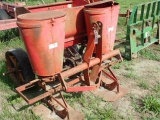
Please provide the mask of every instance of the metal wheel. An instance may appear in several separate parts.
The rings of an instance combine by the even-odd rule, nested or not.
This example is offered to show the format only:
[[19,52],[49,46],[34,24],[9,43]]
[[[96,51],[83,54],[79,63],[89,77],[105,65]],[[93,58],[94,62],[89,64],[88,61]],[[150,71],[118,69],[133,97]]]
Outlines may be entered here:
[[13,79],[15,84],[18,85],[24,84],[29,82],[30,81],[35,79],[35,75],[32,70],[27,54],[27,53],[20,48],[16,48],[18,49],[13,49],[6,52],[5,56],[6,60],[6,65],[8,70],[8,74],[10,74],[10,75]]
[[10,19],[10,17],[5,10],[1,9],[0,12],[0,20],[3,20]]

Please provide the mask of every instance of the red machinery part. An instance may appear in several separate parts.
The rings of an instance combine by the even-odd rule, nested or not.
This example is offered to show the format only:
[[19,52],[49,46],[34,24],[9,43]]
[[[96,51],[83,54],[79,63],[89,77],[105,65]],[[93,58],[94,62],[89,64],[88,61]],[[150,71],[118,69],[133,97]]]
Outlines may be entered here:
[[[87,4],[88,3],[82,0],[68,0],[63,2],[59,2],[48,4],[42,5],[30,6],[24,7],[23,5],[11,4],[4,2],[1,4],[0,5],[0,9],[7,11],[7,14],[12,18],[16,18],[18,15],[30,12],[38,12],[42,11],[55,10],[74,7],[77,6],[79,6]],[[7,19],[3,21],[0,20],[0,30],[5,30],[10,29],[18,27],[17,26],[15,21],[17,20],[15,19]]]
[[118,21],[119,7],[118,3],[116,3],[112,1],[107,2],[103,1],[105,2],[92,3],[87,5],[85,5],[84,13],[85,11],[85,16],[86,24],[88,29],[87,30],[88,36],[89,34],[93,34],[93,32],[91,33],[92,23],[99,21],[101,21],[103,24],[102,37],[103,41],[102,46],[102,50],[103,54],[108,53],[108,52],[113,50],[116,33],[116,30]]
[[47,12],[28,13],[23,15],[19,15],[17,19],[18,20],[17,24],[19,27],[20,32],[25,44],[31,63],[35,73],[39,76],[49,76],[54,75],[61,72],[62,71],[63,61],[64,46],[65,32],[64,28],[65,24],[65,17],[66,13],[61,11],[45,11]]

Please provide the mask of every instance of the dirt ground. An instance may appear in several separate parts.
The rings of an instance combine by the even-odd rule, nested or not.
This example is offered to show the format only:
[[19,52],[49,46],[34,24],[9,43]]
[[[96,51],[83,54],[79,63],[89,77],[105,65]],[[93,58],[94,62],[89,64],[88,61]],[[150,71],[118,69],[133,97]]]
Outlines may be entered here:
[[[139,99],[150,93],[151,93],[151,87],[154,87],[160,79],[160,62],[139,58],[136,59],[132,60],[132,63],[131,68],[134,70],[135,78],[126,78],[125,75],[126,75],[128,71],[127,70],[126,71],[124,66],[120,69],[114,69],[114,72],[122,85],[128,88],[128,94],[121,99],[117,101],[114,103],[117,107],[117,109],[121,115],[126,117],[129,116],[131,116],[135,119],[133,120],[138,120],[142,119],[142,117],[146,114],[142,115],[141,113],[136,112],[134,108],[133,109],[132,100],[134,98],[139,98]],[[140,80],[144,80],[149,83],[150,88],[148,89],[141,89],[138,85]]]

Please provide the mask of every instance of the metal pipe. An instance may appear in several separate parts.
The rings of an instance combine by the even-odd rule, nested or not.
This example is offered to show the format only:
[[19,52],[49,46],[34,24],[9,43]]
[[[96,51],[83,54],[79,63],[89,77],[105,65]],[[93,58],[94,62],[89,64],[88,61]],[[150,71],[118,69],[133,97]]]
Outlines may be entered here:
[[[89,66],[88,63],[85,62],[79,65],[68,70],[61,73],[61,76],[64,78],[66,78],[75,74],[84,70],[97,64],[101,61],[100,60],[99,58],[95,58],[91,60]],[[117,55],[120,54],[120,53],[119,49],[115,49],[117,50],[114,50],[106,54],[102,55],[102,61],[103,61]]]

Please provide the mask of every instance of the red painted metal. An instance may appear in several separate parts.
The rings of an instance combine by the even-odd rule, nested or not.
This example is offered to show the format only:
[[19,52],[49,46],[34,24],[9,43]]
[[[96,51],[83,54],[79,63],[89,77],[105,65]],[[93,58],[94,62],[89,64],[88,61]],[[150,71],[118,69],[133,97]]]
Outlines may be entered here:
[[[100,59],[99,58],[95,58],[90,60],[90,64],[89,65],[85,62],[77,66],[75,66],[75,67],[61,73],[61,76],[64,78],[66,78],[80,72],[81,71],[82,71],[99,63],[100,63]],[[102,61],[103,61],[110,58],[120,54],[120,52],[117,48],[116,50],[114,50],[106,54],[102,55]]]
[[73,6],[73,7],[78,6],[84,5],[90,2],[87,1],[89,0],[73,0],[73,4],[72,2]]
[[[24,29],[20,29],[22,36],[25,41],[25,42],[33,68],[35,73],[40,76],[51,76],[60,72],[62,68],[58,70],[58,66],[61,67],[63,62],[62,63],[63,58],[62,56],[58,59],[56,60],[60,62],[55,62],[51,61],[51,60],[56,58],[57,57],[52,55],[51,56],[52,52],[49,52],[48,47],[44,46],[46,45],[48,46],[51,41],[52,37],[55,37],[55,33],[58,37],[57,31],[54,24],[52,31],[50,29],[51,25],[47,25],[45,24],[39,23],[39,21],[32,18],[32,17],[37,15],[41,18],[40,19],[44,17],[43,14],[41,17],[40,13],[28,13],[23,15],[19,15],[17,19],[18,21],[17,23],[19,27]],[[82,42],[86,40],[86,32],[85,23],[84,19],[83,6],[79,6],[79,7],[68,8],[60,10],[67,13],[66,17],[65,28],[65,40],[62,40],[62,36],[58,36],[61,37],[56,40],[58,40],[64,44],[64,42],[66,42],[64,46],[66,47]],[[57,54],[54,50],[54,55],[58,55],[58,52],[63,51],[63,45],[61,44],[62,46],[58,46],[57,49]],[[44,58],[42,57],[45,53],[50,53],[50,56],[49,54]],[[37,30],[42,28],[43,26],[44,28],[44,32],[39,32],[42,30]],[[33,51],[39,51],[40,55],[38,55]],[[62,27],[59,24],[58,28]],[[41,64],[37,64],[37,60],[39,63]],[[41,49],[44,47],[46,49]],[[59,63],[57,64],[55,66],[55,63]],[[27,19],[30,18],[32,19]]]
[[83,8],[85,7],[82,6],[77,6],[79,7],[75,7],[63,9],[60,11],[63,11],[67,13],[66,15],[65,30],[65,38],[67,39],[71,37],[78,38],[76,37],[81,37],[86,34],[86,30],[84,18]]
[[[103,41],[102,46],[102,50],[103,54],[108,53],[108,52],[113,50],[114,44],[116,33],[117,24],[118,20],[119,7],[118,3],[115,3],[112,1],[108,2],[98,2],[98,4],[96,3],[92,3],[85,6],[85,12],[86,24],[89,28],[91,24],[98,21],[101,21],[103,24],[102,37]],[[89,35],[89,33],[91,32],[87,31]],[[90,17],[90,21],[89,19]]]
[[[110,18],[114,14],[118,15],[119,7],[117,3],[111,2],[97,2],[97,3],[86,5],[84,10],[84,6],[73,7],[71,8],[66,8],[59,10],[54,10],[42,12],[32,13],[27,13],[23,15],[19,15],[17,19],[17,24],[21,33],[23,39],[31,62],[34,72],[38,75],[39,79],[27,84],[21,86],[15,89],[30,105],[37,101],[55,94],[60,91],[71,92],[88,91],[95,90],[101,86],[105,88],[112,90],[117,87],[117,95],[119,92],[119,84],[117,79],[109,67],[109,64],[105,61],[114,57],[122,60],[119,49],[113,50],[115,31],[117,23],[115,16],[115,21]],[[63,56],[64,48],[71,46],[78,43],[84,46],[87,42],[87,46],[83,58],[83,62],[77,65],[67,68],[64,72],[62,68],[63,62]],[[31,87],[38,82],[39,87],[45,90],[46,92],[32,99],[27,98],[22,92]],[[109,73],[104,70],[104,67],[108,69]],[[108,79],[112,81],[112,82],[108,84]],[[51,107],[53,102],[49,101]],[[81,85],[74,85],[78,83],[81,83]],[[66,106],[62,108],[68,109]],[[83,75],[79,72],[84,72]],[[72,80],[69,79],[73,76]],[[111,26],[108,25],[111,24]]]
[[[28,6],[23,8],[26,9],[28,11],[33,12],[38,12],[52,10],[57,10],[66,8],[70,8],[74,6],[74,7],[76,6],[80,6],[88,3],[86,2],[80,2],[84,0],[69,0],[68,1],[53,3],[44,5]],[[23,7],[23,5],[10,4],[5,2],[4,2],[0,4],[0,9],[2,9],[6,10],[6,11],[9,15],[11,18],[15,18],[17,17],[16,12],[15,13],[16,8],[21,7]],[[0,22],[0,30],[5,30],[13,28],[16,28],[17,26],[15,21],[13,20],[6,20],[6,22],[2,21],[4,22]],[[23,12],[25,13],[26,11],[20,11],[20,13],[24,13]],[[74,14],[69,14],[72,15],[74,16]],[[72,12],[72,11],[73,10],[69,11]],[[77,11],[78,13],[78,10]]]
[[68,1],[60,2],[43,5],[31,6],[25,7],[31,12],[38,12],[42,11],[55,10],[59,9],[68,8],[72,7],[72,2],[74,1],[70,0]]
[[6,20],[0,20],[0,30],[5,30],[15,28],[17,27],[16,20],[17,19],[10,19]]
[[54,75],[61,72],[62,71],[63,61],[64,44],[65,34],[64,26],[65,24],[65,15],[67,14],[61,11],[45,11],[47,12],[28,13],[23,15],[19,15],[17,19],[18,20],[17,24],[19,27],[20,32],[25,44],[31,63],[35,73],[39,76],[49,76]]

